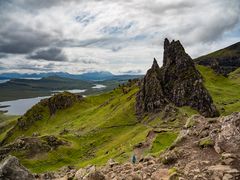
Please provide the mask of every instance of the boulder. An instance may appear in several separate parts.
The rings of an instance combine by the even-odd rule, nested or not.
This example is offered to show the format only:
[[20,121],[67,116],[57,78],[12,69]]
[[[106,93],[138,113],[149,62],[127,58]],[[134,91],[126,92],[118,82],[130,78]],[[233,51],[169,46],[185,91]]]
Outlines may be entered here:
[[234,113],[228,116],[223,117],[220,119],[221,123],[221,129],[215,141],[215,145],[214,147],[216,151],[216,152],[221,153],[225,152],[226,153],[235,153],[239,155],[240,155],[240,113],[238,112],[239,113]]
[[34,180],[35,178],[27,169],[20,164],[18,159],[16,157],[12,156],[9,156],[3,160],[0,164],[0,179],[3,180]]
[[84,180],[105,180],[106,179],[104,175],[99,171],[97,171],[89,173],[85,178],[84,176]]

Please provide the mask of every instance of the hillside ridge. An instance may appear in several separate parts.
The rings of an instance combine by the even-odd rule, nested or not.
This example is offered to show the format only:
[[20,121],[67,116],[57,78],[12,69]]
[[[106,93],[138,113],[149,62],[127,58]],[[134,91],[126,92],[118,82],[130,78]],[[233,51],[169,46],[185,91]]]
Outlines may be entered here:
[[216,72],[225,76],[226,76],[230,75],[228,74],[234,71],[238,68],[240,67],[240,42],[238,42],[234,44],[222,49],[216,51],[206,55],[196,58],[195,61],[197,64],[206,66],[210,67]]

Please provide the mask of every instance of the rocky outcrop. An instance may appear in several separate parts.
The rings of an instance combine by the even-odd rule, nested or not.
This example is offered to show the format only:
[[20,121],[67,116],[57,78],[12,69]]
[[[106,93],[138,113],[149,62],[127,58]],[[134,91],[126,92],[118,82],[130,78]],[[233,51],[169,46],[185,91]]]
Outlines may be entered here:
[[240,113],[233,113],[233,114],[229,116],[223,117],[220,119],[221,125],[220,133],[218,135],[216,139],[215,150],[219,153],[224,153],[222,152],[229,153],[236,153],[239,157],[240,155]]
[[9,156],[0,163],[0,179],[3,180],[35,180],[35,177],[24,167],[20,164],[18,159],[16,157],[10,156]]
[[65,109],[71,107],[74,103],[78,102],[78,101],[83,99],[83,96],[79,95],[76,95],[68,92],[64,92],[55,95],[47,99],[41,101],[43,102],[40,102],[44,105],[49,107],[50,113],[52,116],[58,110]]
[[161,71],[157,63],[157,62],[155,58],[152,67],[148,70],[147,73],[144,78],[142,84],[141,89],[138,93],[137,97],[136,106],[137,114],[140,114],[146,111],[149,112],[155,112],[164,108],[168,102],[168,101],[165,97],[162,85]]
[[203,84],[203,80],[200,74],[195,67],[194,63],[189,55],[185,51],[179,40],[170,42],[165,38],[164,47],[164,54],[163,65],[160,69],[155,59],[151,68],[147,72],[141,84],[140,90],[137,95],[136,102],[136,111],[138,115],[144,112],[153,112],[161,110],[168,104],[171,103],[179,107],[184,106],[190,106],[195,109],[199,111],[199,113],[207,117],[214,117],[219,115],[218,111],[213,103],[212,98]]
[[31,158],[35,157],[37,155],[48,152],[52,150],[54,150],[60,146],[67,145],[68,145],[68,142],[61,140],[54,136],[43,136],[41,137],[25,137],[16,139],[15,141],[11,143],[4,146],[0,147],[0,160],[6,157],[8,154],[21,151],[22,152],[28,157]]

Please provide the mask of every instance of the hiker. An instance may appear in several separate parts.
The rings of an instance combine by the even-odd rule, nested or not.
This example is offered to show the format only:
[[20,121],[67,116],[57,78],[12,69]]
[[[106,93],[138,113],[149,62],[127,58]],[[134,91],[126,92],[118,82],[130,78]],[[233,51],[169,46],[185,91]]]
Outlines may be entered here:
[[134,153],[131,160],[133,164],[135,164],[137,160],[135,155]]

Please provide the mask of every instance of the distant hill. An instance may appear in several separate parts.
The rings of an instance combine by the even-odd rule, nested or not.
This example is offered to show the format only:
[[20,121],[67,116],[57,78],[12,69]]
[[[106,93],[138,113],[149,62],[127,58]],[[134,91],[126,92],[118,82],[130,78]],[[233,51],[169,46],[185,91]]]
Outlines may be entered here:
[[[47,96],[52,95],[53,91],[64,90],[85,90],[84,95],[94,94],[109,91],[115,88],[120,84],[124,83],[130,79],[136,78],[141,76],[133,76],[129,75],[117,76],[113,76],[112,79],[95,81],[91,80],[84,80],[65,77],[62,77],[55,75],[54,76],[44,77],[40,79],[19,79],[15,78],[3,83],[0,83],[0,102],[3,101],[13,100],[25,98],[30,98],[34,97]],[[96,84],[104,85],[103,88],[95,88]],[[87,79],[87,78],[91,79],[95,76],[92,73],[92,76],[86,76],[83,78]],[[102,76],[100,79],[104,77]]]
[[225,76],[226,76],[231,72],[235,71],[236,69],[240,67],[240,42],[237,43],[230,46],[211,53],[200,57],[194,60],[198,63],[197,64],[206,66],[210,67],[216,72]]
[[31,79],[47,77],[52,76],[57,76],[65,78],[75,79],[82,80],[95,81],[99,81],[115,79],[125,79],[123,80],[130,79],[140,77],[140,75],[115,75],[110,72],[106,71],[101,71],[97,72],[91,72],[80,74],[72,74],[64,72],[58,72],[40,73],[35,73],[31,74],[23,73],[25,74],[15,73],[4,73],[0,74],[0,79],[4,80],[5,79],[26,79],[33,78]]

